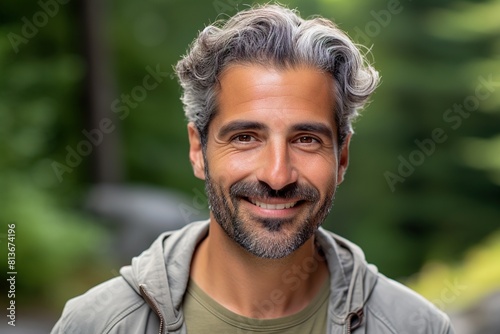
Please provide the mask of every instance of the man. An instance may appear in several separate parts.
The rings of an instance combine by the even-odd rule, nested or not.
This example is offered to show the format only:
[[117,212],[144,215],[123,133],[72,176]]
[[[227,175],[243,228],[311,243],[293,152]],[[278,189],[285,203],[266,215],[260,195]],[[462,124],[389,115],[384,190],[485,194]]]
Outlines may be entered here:
[[182,98],[189,123],[190,160],[196,177],[205,180],[210,207],[210,221],[193,223],[178,231],[165,233],[146,251],[121,270],[122,276],[111,280],[68,302],[62,316],[52,333],[421,333],[453,333],[448,318],[423,299],[399,284],[379,274],[375,267],[367,264],[360,248],[320,227],[331,208],[337,186],[342,182],[348,165],[349,145],[352,133],[351,122],[378,84],[378,74],[366,61],[350,39],[331,22],[321,18],[302,20],[295,11],[274,5],[265,5],[238,13],[221,27],[209,26],[201,32],[176,68],[184,93]]

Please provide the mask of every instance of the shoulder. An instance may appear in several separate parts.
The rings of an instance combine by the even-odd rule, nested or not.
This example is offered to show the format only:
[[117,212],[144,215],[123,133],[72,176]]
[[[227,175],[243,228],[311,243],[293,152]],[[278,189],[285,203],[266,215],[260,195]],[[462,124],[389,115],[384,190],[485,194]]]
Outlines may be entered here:
[[51,332],[52,334],[67,333],[109,333],[114,332],[121,323],[130,321],[130,315],[137,315],[137,319],[143,319],[148,318],[149,308],[142,297],[136,293],[122,277],[116,277],[97,286],[91,289],[84,294],[68,301],[65,306],[61,317]]
[[378,273],[378,277],[377,282],[372,291],[366,305],[365,310],[369,328],[378,326],[384,328],[383,332],[403,334],[417,334],[421,333],[430,334],[449,334],[453,333],[448,316],[441,311],[431,303],[415,292],[401,284]]

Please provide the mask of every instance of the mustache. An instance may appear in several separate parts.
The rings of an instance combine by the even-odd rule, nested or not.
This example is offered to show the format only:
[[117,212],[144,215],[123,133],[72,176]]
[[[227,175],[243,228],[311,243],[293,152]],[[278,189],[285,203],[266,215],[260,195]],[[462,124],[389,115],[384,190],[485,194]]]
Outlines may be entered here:
[[255,197],[263,199],[270,198],[291,199],[295,199],[313,202],[319,201],[320,197],[319,191],[314,187],[304,184],[293,183],[286,186],[281,189],[277,190],[272,189],[267,183],[260,181],[256,182],[240,181],[231,186],[229,191],[231,198],[242,197]]

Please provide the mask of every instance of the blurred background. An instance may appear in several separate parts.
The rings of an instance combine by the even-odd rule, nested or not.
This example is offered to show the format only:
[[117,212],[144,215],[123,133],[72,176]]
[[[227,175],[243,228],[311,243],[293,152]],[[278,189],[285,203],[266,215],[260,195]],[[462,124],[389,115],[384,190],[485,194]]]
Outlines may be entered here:
[[[148,246],[160,232],[208,217],[203,183],[193,177],[188,158],[186,124],[179,98],[181,91],[171,69],[201,29],[218,19],[223,19],[252,4],[245,0],[155,0],[133,1],[6,0],[0,6],[0,231],[2,292],[0,302],[7,306],[7,250],[8,224],[16,224],[16,328],[0,323],[1,333],[47,333],[61,313],[66,300],[117,274],[120,267]],[[299,0],[282,2],[299,10],[303,17],[319,14],[334,21],[356,41],[371,50],[370,58],[382,76],[382,84],[355,126],[356,135],[351,143],[351,159],[346,181],[340,187],[332,214],[325,225],[329,229],[359,244],[381,272],[414,288],[451,316],[458,333],[500,333],[500,32],[500,0],[455,1],[405,0]]]

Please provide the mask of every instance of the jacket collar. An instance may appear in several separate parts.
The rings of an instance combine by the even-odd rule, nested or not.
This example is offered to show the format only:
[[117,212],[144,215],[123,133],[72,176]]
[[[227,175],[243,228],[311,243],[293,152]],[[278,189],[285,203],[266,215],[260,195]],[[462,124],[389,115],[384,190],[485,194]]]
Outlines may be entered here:
[[318,244],[324,253],[327,260],[330,273],[330,292],[329,311],[331,319],[336,323],[340,325],[344,325],[352,313],[359,313],[368,299],[377,281],[377,267],[367,264],[362,250],[356,245],[349,241],[333,233],[321,228],[316,232],[316,239]]
[[119,271],[124,278],[139,295],[147,294],[151,300],[147,300],[150,305],[158,314],[161,320],[165,322],[164,326],[168,333],[177,331],[183,325],[183,316],[180,310],[189,277],[190,265],[196,246],[208,234],[208,221],[190,224],[177,231],[163,233],[155,240],[150,248],[137,257],[133,257],[131,266],[124,267]]
[[[203,221],[190,224],[180,230],[161,234],[155,241],[150,248],[137,257],[133,258],[131,266],[124,267],[119,271],[124,278],[138,294],[147,295],[151,306],[158,314],[161,320],[161,324],[169,333],[179,330],[183,323],[183,316],[181,310],[183,298],[188,284],[191,260],[197,245],[208,233],[209,221]],[[362,250],[352,243],[332,233],[320,228],[316,234],[316,240],[324,253],[329,267],[331,280],[330,287],[329,316],[337,325],[344,325],[350,313],[358,311],[362,308],[369,296],[376,282],[377,276],[376,268],[367,266]]]

